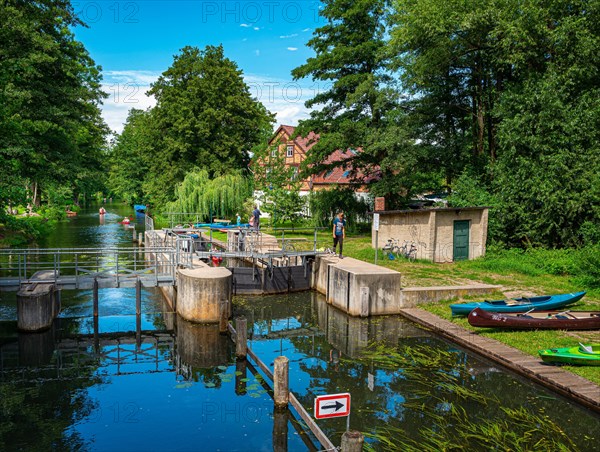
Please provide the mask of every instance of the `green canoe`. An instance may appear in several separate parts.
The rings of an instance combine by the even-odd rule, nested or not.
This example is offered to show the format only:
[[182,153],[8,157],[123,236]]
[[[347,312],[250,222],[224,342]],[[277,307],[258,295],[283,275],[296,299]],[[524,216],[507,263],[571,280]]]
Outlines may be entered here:
[[596,366],[600,366],[600,344],[584,345],[580,343],[578,347],[564,348],[541,350],[538,352],[543,361],[548,363],[569,364],[583,365]]

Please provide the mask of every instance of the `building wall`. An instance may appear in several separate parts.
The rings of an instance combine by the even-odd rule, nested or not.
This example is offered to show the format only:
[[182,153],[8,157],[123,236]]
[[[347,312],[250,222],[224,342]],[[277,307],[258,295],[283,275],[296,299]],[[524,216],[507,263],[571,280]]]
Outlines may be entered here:
[[[431,209],[406,212],[380,212],[380,223],[377,246],[381,249],[390,238],[396,239],[401,247],[405,241],[416,243],[417,249],[417,258],[429,260],[436,262],[453,262],[453,247],[454,221],[461,220],[466,220],[470,222],[469,240],[469,260],[484,255],[487,237],[488,209]],[[372,231],[372,246],[375,247],[375,231]]]
[[[378,246],[380,249],[387,243],[388,239],[395,239],[400,246],[406,241],[415,243],[417,247],[417,259],[424,259],[433,260],[433,252],[434,234],[432,234],[432,216],[429,211],[415,211],[404,213],[389,213],[391,214],[380,213],[380,223],[378,239]],[[375,247],[375,234],[373,230],[372,237],[372,246]]]
[[[453,262],[453,243],[454,221],[466,220],[470,222],[469,241],[469,259],[473,259],[481,256],[485,254],[485,241],[484,236],[487,237],[487,210],[467,210],[447,211],[437,214],[436,228],[437,234],[437,240],[435,256],[434,262]],[[486,212],[485,222],[483,216],[483,212]]]

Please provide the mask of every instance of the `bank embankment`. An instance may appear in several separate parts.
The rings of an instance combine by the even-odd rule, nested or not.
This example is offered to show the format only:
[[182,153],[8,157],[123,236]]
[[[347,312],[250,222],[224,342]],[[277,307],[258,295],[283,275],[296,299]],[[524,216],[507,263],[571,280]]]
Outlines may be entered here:
[[465,329],[458,325],[419,308],[405,308],[400,311],[401,315],[460,345],[465,348],[474,351],[507,368],[560,394],[576,401],[590,409],[600,413],[600,386],[582,377],[552,365],[546,365],[539,359],[526,354],[514,348]]

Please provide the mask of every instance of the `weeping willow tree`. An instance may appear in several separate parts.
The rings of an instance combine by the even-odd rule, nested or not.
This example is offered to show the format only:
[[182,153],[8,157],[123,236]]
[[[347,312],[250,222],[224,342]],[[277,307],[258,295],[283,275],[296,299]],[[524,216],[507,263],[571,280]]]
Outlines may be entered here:
[[193,213],[206,220],[217,217],[222,218],[232,217],[243,210],[244,202],[252,196],[253,190],[252,179],[238,172],[233,172],[210,180],[207,170],[194,170],[186,175],[182,183],[178,185],[175,191],[176,201],[167,204],[167,212]]

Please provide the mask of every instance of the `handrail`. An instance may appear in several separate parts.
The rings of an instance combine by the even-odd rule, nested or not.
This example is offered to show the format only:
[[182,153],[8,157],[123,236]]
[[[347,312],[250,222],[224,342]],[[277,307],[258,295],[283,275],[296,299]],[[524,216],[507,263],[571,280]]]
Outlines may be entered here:
[[34,249],[10,249],[0,250],[0,284],[6,290],[14,290],[14,287],[26,283],[53,281],[62,284],[74,284],[77,289],[91,278],[110,278],[118,286],[122,280],[138,277],[148,280],[146,273],[153,273],[154,284],[163,284],[171,280],[175,282],[176,268],[193,266],[192,252],[177,253],[185,241],[179,240],[176,244],[177,248],[165,246],[137,248],[133,247],[124,248],[112,247],[108,248]]

